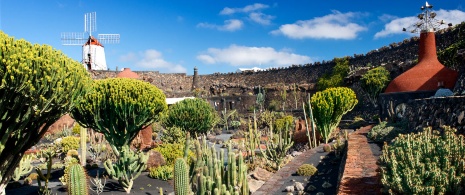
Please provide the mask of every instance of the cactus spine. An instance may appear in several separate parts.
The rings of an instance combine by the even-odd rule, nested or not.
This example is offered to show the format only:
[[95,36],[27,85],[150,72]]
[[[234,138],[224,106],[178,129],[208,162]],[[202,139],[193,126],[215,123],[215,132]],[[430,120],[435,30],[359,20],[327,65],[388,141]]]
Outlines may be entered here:
[[68,193],[71,195],[87,195],[88,193],[88,188],[87,175],[84,169],[81,165],[77,164],[73,164],[68,167],[68,172],[67,176],[68,176],[67,182],[68,180],[67,186],[68,184]]
[[175,163],[174,168],[174,186],[175,194],[178,195],[188,195],[190,190],[189,187],[189,169],[184,159],[182,158],[178,158]]

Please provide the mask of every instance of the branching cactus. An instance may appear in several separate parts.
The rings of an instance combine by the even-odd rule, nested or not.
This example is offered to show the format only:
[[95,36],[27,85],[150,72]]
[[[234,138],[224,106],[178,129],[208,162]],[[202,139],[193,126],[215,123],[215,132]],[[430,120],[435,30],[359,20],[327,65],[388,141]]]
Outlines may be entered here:
[[123,188],[129,194],[133,185],[133,181],[140,175],[142,171],[146,169],[146,166],[148,158],[148,154],[145,154],[141,151],[135,152],[130,149],[129,146],[123,146],[118,160],[114,165],[111,160],[104,161],[104,166],[107,172],[112,179],[118,180],[119,183]]
[[380,158],[382,175],[381,181],[385,191],[391,194],[464,194],[465,176],[465,140],[463,135],[455,135],[456,130],[449,127],[444,127],[444,132],[441,136],[437,131],[433,131],[429,128],[418,134],[399,135],[390,145],[385,144],[383,148],[383,153]]
[[68,192],[71,195],[87,195],[88,193],[88,184],[87,175],[84,169],[81,165],[77,164],[71,164],[67,169],[68,173],[67,174],[68,180],[67,178]]
[[[338,125],[343,115],[352,110],[358,102],[355,92],[351,89],[346,87],[336,87],[334,88],[329,88],[323,91],[317,93],[313,95],[310,102],[317,128],[326,143],[329,141],[331,134]],[[309,111],[309,105],[306,106],[307,111]]]
[[58,51],[47,45],[32,44],[24,40],[17,40],[0,31],[0,129],[0,194],[4,193],[4,190],[25,152],[39,141],[44,135],[50,126],[62,116],[73,108],[75,103],[85,91],[88,84],[92,81],[87,72],[84,68],[81,63],[65,56],[62,52]]
[[32,156],[30,155],[26,155],[28,156],[24,156],[21,160],[18,167],[16,168],[14,172],[13,179],[14,181],[18,181],[20,178],[20,177],[25,175],[32,171],[33,167],[31,163],[32,161]]
[[228,159],[226,163],[223,150],[218,153],[213,146],[209,147],[204,136],[202,143],[197,140],[195,142],[197,158],[191,166],[192,176],[190,183],[191,187],[195,194],[204,195],[213,192],[213,194],[240,194],[247,195],[249,194],[249,190],[247,182],[247,165],[245,165],[244,160],[241,153],[234,152],[231,145],[229,143],[228,152]]
[[275,164],[277,169],[279,170],[283,161],[284,160],[286,156],[288,151],[292,146],[294,142],[292,140],[292,133],[289,127],[287,125],[286,127],[278,132],[275,137],[273,136],[272,132],[268,133],[271,134],[268,138],[268,140],[266,143],[266,149],[259,148],[261,152],[262,157],[270,164]]
[[186,195],[191,194],[190,192],[189,179],[189,168],[183,158],[178,158],[175,163],[174,168],[174,186],[175,194],[178,195]]

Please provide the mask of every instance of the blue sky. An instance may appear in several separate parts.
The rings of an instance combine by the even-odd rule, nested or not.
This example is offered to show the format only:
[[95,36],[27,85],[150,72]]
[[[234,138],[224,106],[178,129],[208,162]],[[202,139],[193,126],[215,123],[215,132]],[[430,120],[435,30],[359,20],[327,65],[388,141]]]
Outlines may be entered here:
[[[82,61],[82,51],[80,46],[65,46],[61,44],[60,36],[62,32],[84,32],[84,13],[97,12],[97,30],[93,35],[100,34],[117,33],[121,35],[120,44],[105,44],[107,67],[113,70],[125,67],[140,71],[159,71],[163,73],[186,73],[192,76],[194,66],[198,66],[199,74],[211,74],[215,72],[234,72],[239,68],[250,68],[254,67],[265,68],[303,64],[356,54],[363,54],[394,42],[399,42],[415,34],[401,32],[402,27],[408,27],[416,22],[415,16],[421,12],[420,6],[425,5],[425,1],[413,0],[370,1],[362,0],[343,1],[339,0],[314,1],[306,0],[247,1],[207,0],[140,0],[136,1],[122,0],[115,1],[103,0],[0,0],[0,29],[9,35],[18,39],[23,38],[33,43],[50,45],[78,61]],[[461,0],[428,1],[441,19],[456,24],[465,20],[465,1]]]

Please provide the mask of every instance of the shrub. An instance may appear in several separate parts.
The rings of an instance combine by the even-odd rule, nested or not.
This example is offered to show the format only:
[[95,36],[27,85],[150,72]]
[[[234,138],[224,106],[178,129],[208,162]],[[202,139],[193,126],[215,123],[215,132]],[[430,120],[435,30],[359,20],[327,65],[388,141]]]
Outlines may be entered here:
[[[184,156],[184,143],[164,143],[153,149],[153,150],[157,151],[164,157],[166,164],[164,165],[174,166],[175,161],[176,159]],[[188,163],[190,163],[190,157],[195,155],[193,153],[193,152],[189,150],[189,154]]]
[[34,172],[32,173],[30,173],[27,177],[33,180],[36,180],[38,177],[38,173]]
[[444,131],[441,135],[436,131],[429,129],[424,129],[423,132],[416,134],[399,135],[390,145],[385,144],[383,148],[383,153],[380,158],[382,175],[381,180],[385,191],[391,194],[464,194],[463,187],[465,184],[465,171],[464,167],[465,145],[465,140],[463,135],[455,135],[456,130],[445,126]]
[[183,143],[185,142],[186,134],[181,128],[174,126],[172,127],[168,127],[165,129],[160,137],[160,140],[164,143]]
[[66,136],[68,137],[64,137],[61,141],[62,152],[66,153],[70,150],[75,150],[79,149],[80,145],[80,138],[78,137],[70,136]]
[[389,84],[390,78],[390,72],[383,67],[378,67],[368,71],[368,72],[361,77],[360,82],[362,88],[368,95],[367,97],[374,107],[377,107],[378,103],[378,97],[380,93],[384,91],[385,87]]
[[80,134],[81,126],[77,123],[76,122],[72,129],[72,133],[75,134],[79,135]]
[[162,165],[164,166],[154,167],[150,168],[149,171],[149,177],[156,179],[165,180],[165,181],[168,180],[172,179],[173,177],[174,166]]
[[318,170],[317,169],[314,165],[310,164],[304,164],[300,166],[297,170],[297,174],[301,176],[311,176],[315,174]]
[[207,131],[212,129],[215,118],[215,114],[216,112],[210,104],[206,101],[202,99],[197,98],[193,99],[185,99],[171,106],[168,110],[164,123],[167,127],[171,127],[175,126],[179,127],[185,131],[189,131],[191,135],[201,134],[205,134]]
[[293,129],[294,127],[294,120],[293,116],[289,115],[288,115],[276,120],[275,123],[275,130],[278,132],[287,128]]
[[376,142],[389,142],[399,135],[399,134],[403,132],[406,127],[406,123],[405,122],[393,123],[389,123],[385,121],[384,121],[379,124],[375,126],[369,131],[367,137]]

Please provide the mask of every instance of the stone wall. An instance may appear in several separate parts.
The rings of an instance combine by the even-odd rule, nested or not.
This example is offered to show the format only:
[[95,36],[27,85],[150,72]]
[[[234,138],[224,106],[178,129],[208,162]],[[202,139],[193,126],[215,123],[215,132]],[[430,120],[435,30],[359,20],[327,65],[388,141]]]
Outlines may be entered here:
[[405,117],[409,122],[409,129],[414,131],[418,131],[424,128],[430,126],[434,129],[438,129],[443,125],[451,126],[457,128],[457,132],[461,134],[465,134],[465,122],[464,118],[465,112],[465,96],[451,96],[453,97],[433,98],[428,98],[424,99],[414,100],[408,103],[405,112]]

